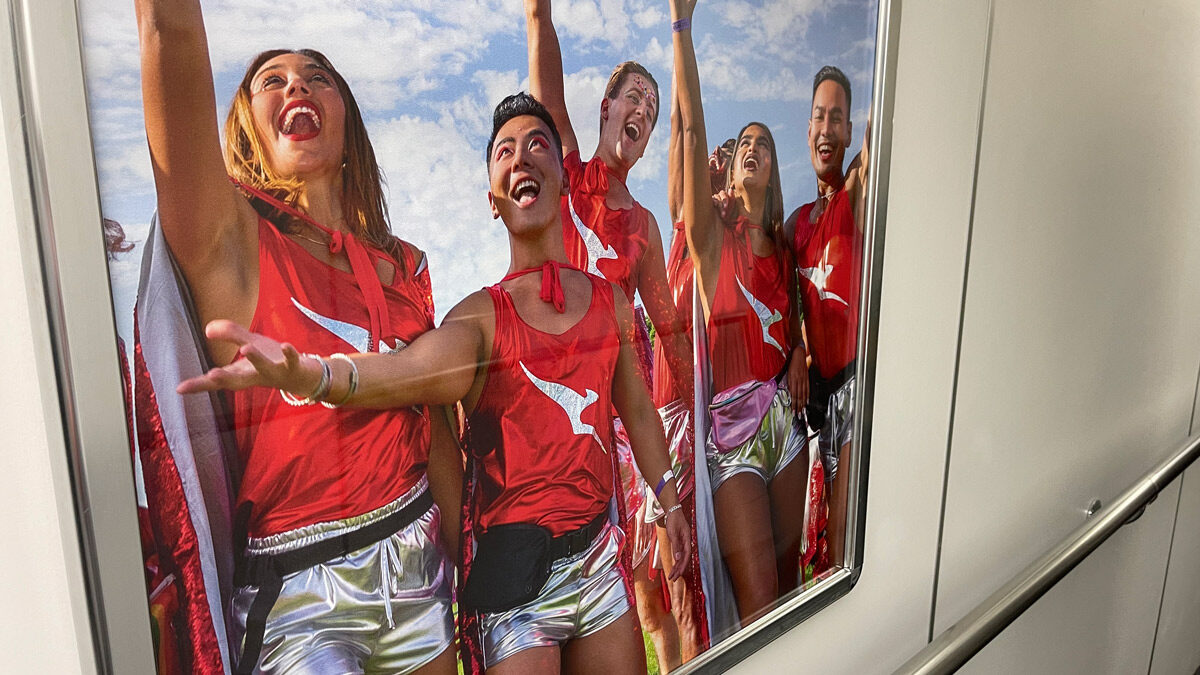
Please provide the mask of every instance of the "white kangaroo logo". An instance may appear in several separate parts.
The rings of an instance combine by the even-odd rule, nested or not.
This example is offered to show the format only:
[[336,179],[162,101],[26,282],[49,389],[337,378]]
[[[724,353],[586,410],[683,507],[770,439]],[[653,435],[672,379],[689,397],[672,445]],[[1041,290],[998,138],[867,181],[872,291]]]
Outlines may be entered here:
[[611,245],[603,246],[597,234],[585,225],[577,215],[572,204],[569,209],[575,227],[582,239],[587,250],[588,262],[587,272],[608,280],[598,269],[597,264],[600,259],[617,259],[617,254]]
[[769,310],[766,305],[751,294],[735,275],[738,286],[757,316],[761,325],[762,333],[764,342],[773,346],[786,356],[785,350],[769,333],[770,326],[782,320],[782,314],[777,310]]
[[[370,333],[368,329],[346,322],[324,316],[306,307],[292,297],[293,304],[305,315],[320,326],[352,346],[359,353],[368,353],[370,342]],[[395,348],[391,348],[380,339],[379,346],[379,352],[385,354],[398,351],[407,345],[397,338]]]
[[574,434],[579,435],[591,435],[597,442],[602,450],[607,453],[603,443],[592,425],[583,422],[581,418],[582,412],[598,400],[598,394],[590,389],[585,389],[585,394],[581,395],[572,389],[562,384],[543,380],[532,374],[523,363],[518,362],[522,369],[531,382],[542,392],[562,408],[568,417]]

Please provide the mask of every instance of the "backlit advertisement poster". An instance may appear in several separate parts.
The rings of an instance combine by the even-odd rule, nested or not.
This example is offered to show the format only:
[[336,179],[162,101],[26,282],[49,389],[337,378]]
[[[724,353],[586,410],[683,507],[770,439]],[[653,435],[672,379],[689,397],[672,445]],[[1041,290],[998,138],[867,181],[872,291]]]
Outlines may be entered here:
[[874,0],[792,2],[601,0],[320,0],[289,5],[242,0],[78,0],[87,93],[131,430],[149,618],[158,672],[662,672],[704,664],[705,654],[846,566],[848,466],[853,463],[860,294],[869,227],[870,123],[879,7]]

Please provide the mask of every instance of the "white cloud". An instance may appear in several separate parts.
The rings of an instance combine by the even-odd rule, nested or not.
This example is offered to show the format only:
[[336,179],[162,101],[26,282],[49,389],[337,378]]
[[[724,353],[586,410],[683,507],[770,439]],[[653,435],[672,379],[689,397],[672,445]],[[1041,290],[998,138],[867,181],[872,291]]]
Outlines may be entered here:
[[466,295],[500,279],[507,266],[507,239],[503,224],[492,220],[486,195],[488,190],[486,167],[483,159],[485,138],[470,138],[461,131],[452,113],[446,111],[437,121],[406,115],[375,126],[372,130],[373,143],[388,180],[389,206],[393,232],[424,250],[428,256],[439,318]]
[[646,7],[637,11],[632,14],[634,23],[641,29],[648,29],[657,26],[661,26],[668,22],[668,15],[662,11],[657,7]]
[[745,0],[725,0],[716,4],[714,8],[717,15],[723,18],[728,25],[736,29],[743,42],[754,45],[763,51],[780,56],[789,54],[805,37],[811,18],[820,13],[826,13],[836,4],[836,0],[769,0],[759,3],[752,3]]

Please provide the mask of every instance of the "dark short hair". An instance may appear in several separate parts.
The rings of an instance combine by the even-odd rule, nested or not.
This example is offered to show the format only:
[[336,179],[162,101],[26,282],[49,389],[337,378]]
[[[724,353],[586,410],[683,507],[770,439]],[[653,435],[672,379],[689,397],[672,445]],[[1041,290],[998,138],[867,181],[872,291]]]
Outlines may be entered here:
[[496,137],[503,126],[510,120],[517,117],[529,115],[536,117],[544,122],[548,127],[555,143],[560,161],[562,157],[562,144],[560,136],[551,114],[543,105],[532,96],[522,91],[504,98],[496,107],[493,114],[493,127],[486,149],[485,162],[490,169],[491,155]]
[[813,89],[813,94],[814,100],[817,89],[821,83],[827,80],[832,80],[841,86],[845,92],[847,99],[847,109],[846,114],[849,115],[849,109],[852,103],[851,86],[847,76],[837,67],[830,65],[826,65],[819,70],[814,78]]

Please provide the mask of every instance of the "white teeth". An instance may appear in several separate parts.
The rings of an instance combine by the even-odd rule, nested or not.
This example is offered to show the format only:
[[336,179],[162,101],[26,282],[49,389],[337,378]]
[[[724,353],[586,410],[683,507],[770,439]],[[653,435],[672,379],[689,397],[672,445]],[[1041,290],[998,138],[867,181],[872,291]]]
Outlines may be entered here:
[[321,130],[321,122],[320,117],[316,111],[308,106],[301,105],[290,109],[287,113],[281,130],[286,134],[291,132],[295,120],[298,115],[304,114],[309,116],[317,130]]
[[640,136],[640,129],[634,124],[631,123],[626,125],[625,129],[628,136],[630,136],[632,140],[637,141]]
[[526,201],[526,197],[531,198],[536,198],[540,191],[538,184],[533,179],[524,179],[517,184],[513,189],[512,193],[515,199],[520,202]]

